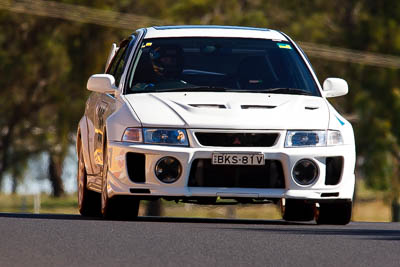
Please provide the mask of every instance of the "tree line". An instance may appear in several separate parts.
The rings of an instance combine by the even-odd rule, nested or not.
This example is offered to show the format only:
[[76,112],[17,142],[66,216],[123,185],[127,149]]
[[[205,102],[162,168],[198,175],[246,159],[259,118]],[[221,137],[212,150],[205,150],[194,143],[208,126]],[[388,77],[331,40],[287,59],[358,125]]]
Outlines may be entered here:
[[[74,22],[59,19],[22,14],[1,10],[0,15],[1,30],[0,35],[0,67],[1,73],[0,86],[0,183],[6,174],[10,174],[16,187],[24,177],[28,160],[42,153],[48,153],[48,177],[52,184],[54,197],[63,194],[61,172],[68,148],[74,141],[77,124],[83,112],[88,93],[84,88],[90,74],[103,72],[106,58],[111,44],[130,34],[127,30]],[[171,24],[203,24],[236,25],[273,28],[289,34],[294,40],[385,54],[400,55],[400,2],[395,0],[389,1],[359,0],[349,1],[344,0],[332,1],[312,0],[308,1],[248,0],[140,0],[136,1],[64,0],[60,2],[147,16]],[[328,77],[341,77],[348,81],[350,90],[348,95],[334,100],[333,105],[350,118],[355,129],[357,148],[357,176],[364,178],[368,186],[377,190],[385,190],[390,201],[395,205],[399,202],[400,184],[399,162],[400,156],[400,71],[394,68],[381,68],[343,62],[328,61],[324,59],[309,57],[321,81]]]

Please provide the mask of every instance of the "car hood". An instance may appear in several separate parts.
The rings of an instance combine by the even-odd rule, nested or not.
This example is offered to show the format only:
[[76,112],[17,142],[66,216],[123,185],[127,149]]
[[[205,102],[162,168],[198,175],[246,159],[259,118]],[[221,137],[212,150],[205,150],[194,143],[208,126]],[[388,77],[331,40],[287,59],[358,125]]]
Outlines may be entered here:
[[274,129],[278,130],[287,129],[327,129],[329,124],[329,109],[326,100],[321,97],[298,95],[251,93],[205,92],[170,92],[166,93],[153,93],[124,95],[144,127],[202,128],[225,129]]

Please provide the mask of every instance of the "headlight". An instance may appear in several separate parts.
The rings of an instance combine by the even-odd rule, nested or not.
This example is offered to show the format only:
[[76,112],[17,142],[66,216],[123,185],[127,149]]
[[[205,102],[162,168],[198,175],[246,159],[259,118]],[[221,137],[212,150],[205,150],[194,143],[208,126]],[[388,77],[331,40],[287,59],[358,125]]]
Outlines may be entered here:
[[340,131],[329,130],[325,131],[288,131],[286,137],[285,143],[285,147],[293,147],[314,146],[324,146],[339,145],[343,144],[343,140]]
[[160,144],[173,145],[188,146],[188,142],[186,132],[184,129],[157,129],[145,128],[143,129],[144,137],[144,143],[153,144]]

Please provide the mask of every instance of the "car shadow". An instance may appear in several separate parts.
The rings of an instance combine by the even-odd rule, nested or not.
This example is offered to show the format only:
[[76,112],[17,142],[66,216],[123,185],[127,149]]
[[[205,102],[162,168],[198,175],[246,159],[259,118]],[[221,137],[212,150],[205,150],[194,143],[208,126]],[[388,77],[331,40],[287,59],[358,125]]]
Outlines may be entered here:
[[[197,223],[220,224],[240,224],[263,225],[304,225],[302,226],[312,225],[316,223],[287,222],[282,220],[270,220],[248,219],[237,219],[215,218],[205,218],[183,217],[169,217],[147,216],[139,216],[134,220],[126,222],[157,222],[180,223]],[[97,217],[86,217],[76,214],[43,214],[21,213],[0,213],[0,218],[10,218],[33,219],[38,219],[61,220],[85,220],[106,221],[110,221],[112,220],[107,220]]]
[[[400,241],[400,230],[387,229],[355,229],[353,225],[349,225],[353,227],[343,226],[329,225],[310,227],[306,228],[302,227],[279,229],[251,228],[237,228],[231,227],[219,228],[220,230],[235,231],[240,231],[259,232],[263,232],[267,234],[271,234],[276,233],[284,235],[302,235],[325,236],[349,236],[356,237],[369,240],[396,241]],[[400,224],[398,224],[399,228],[400,229]]]
[[[118,222],[135,223],[157,222],[164,223],[184,223],[224,225],[225,224],[238,225],[238,227],[223,227],[211,228],[223,231],[235,231],[262,232],[268,234],[297,235],[332,236],[350,236],[370,240],[400,241],[400,228],[400,224],[378,223],[350,223],[350,225],[344,226],[327,225],[319,226],[312,222],[288,222],[281,220],[238,219],[214,218],[200,218],[170,217],[140,216],[132,221],[120,221]],[[55,220],[97,221],[112,222],[116,221],[107,220],[97,217],[86,217],[74,214],[43,214],[21,213],[0,213],[0,218],[40,219]],[[377,229],[377,224],[390,229]],[[283,226],[279,228],[265,226]],[[399,230],[394,230],[392,226],[396,226]],[[366,230],[358,228],[365,228],[367,226]],[[250,227],[243,225],[252,225]]]

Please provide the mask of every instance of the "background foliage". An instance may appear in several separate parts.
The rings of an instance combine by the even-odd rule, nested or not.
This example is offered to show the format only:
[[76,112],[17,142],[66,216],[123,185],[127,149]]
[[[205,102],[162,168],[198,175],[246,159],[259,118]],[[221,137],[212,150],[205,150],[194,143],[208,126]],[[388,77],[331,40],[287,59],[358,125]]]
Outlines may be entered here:
[[[12,174],[15,190],[24,176],[28,160],[42,153],[49,153],[48,177],[52,183],[54,196],[63,194],[61,171],[68,148],[73,143],[77,124],[83,111],[87,95],[85,84],[90,74],[102,72],[111,43],[120,40],[131,32],[125,30],[10,12],[0,9],[0,68],[1,72],[0,93],[0,183],[5,174]],[[168,24],[212,24],[252,26],[279,29],[290,35],[294,40],[303,41],[384,54],[400,55],[400,1],[346,0],[329,1],[315,0],[306,1],[250,0],[139,0],[135,1],[64,0],[60,2],[147,16],[164,21]],[[328,77],[341,77],[349,81],[350,95],[333,100],[333,104],[352,120],[356,135],[357,149],[357,178],[363,177],[370,188],[387,191],[387,198],[396,204],[399,196],[400,122],[400,73],[398,69],[382,68],[310,58],[321,82]]]

